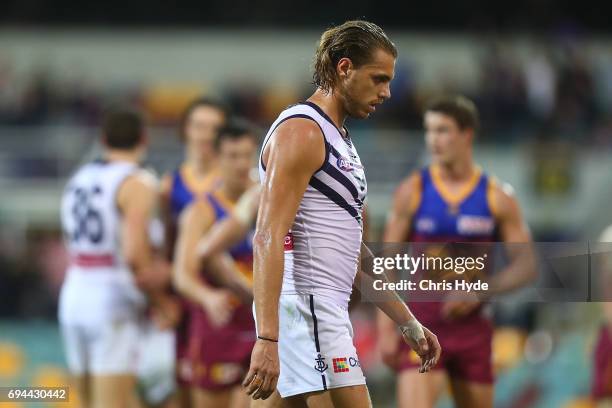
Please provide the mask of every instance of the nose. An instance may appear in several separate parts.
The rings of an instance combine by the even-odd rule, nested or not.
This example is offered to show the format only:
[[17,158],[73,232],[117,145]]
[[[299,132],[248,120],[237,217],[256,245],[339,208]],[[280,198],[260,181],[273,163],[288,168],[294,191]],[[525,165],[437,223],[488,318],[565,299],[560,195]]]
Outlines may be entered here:
[[380,93],[379,97],[384,100],[388,99],[391,97],[390,84],[388,83],[384,85],[384,86],[381,93]]

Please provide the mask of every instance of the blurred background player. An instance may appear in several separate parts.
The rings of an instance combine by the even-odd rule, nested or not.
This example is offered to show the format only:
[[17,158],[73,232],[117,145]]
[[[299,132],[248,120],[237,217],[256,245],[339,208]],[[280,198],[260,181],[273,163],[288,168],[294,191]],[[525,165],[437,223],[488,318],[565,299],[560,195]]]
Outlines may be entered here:
[[[488,242],[500,240],[507,243],[530,243],[530,233],[521,215],[518,204],[509,186],[500,184],[483,172],[473,159],[473,145],[478,127],[478,113],[474,104],[462,95],[438,98],[426,108],[424,116],[425,140],[431,154],[432,164],[406,178],[396,192],[384,236],[384,242]],[[423,408],[435,406],[449,379],[454,400],[458,407],[493,407],[492,336],[492,324],[482,313],[481,303],[475,296],[456,298],[441,302],[409,302],[409,306],[419,320],[438,335],[443,351],[442,357],[437,367],[425,375],[418,375],[418,358],[400,340],[394,325],[387,317],[379,313],[379,339],[383,360],[397,371],[398,406]],[[489,295],[513,290],[533,279],[536,271],[531,252],[514,245],[508,245],[506,251],[510,258],[509,266],[489,280]],[[476,250],[486,251],[486,246],[477,246]]]
[[206,263],[219,256],[228,248],[235,244],[246,236],[249,232],[256,219],[261,191],[261,184],[256,184],[250,188],[242,195],[229,216],[216,223],[206,235],[199,242],[197,248],[197,254],[201,262]]
[[126,407],[135,400],[135,375],[138,359],[139,326],[146,300],[137,284],[147,281],[146,276],[154,266],[152,248],[149,238],[149,226],[156,205],[157,185],[155,177],[139,168],[139,163],[146,151],[146,140],[143,120],[136,112],[117,110],[108,114],[104,120],[102,141],[104,148],[103,158],[82,166],[70,180],[64,191],[61,218],[70,259],[70,264],[60,297],[59,316],[68,363],[81,404],[86,407]]
[[[201,196],[215,184],[216,178],[216,155],[214,145],[215,139],[220,128],[224,126],[229,116],[228,110],[222,102],[207,98],[200,98],[191,102],[182,114],[180,125],[179,135],[184,144],[184,162],[173,172],[163,177],[160,190],[160,204],[165,233],[164,243],[167,260],[172,261],[177,232],[177,223],[182,210],[195,198]],[[188,337],[187,316],[190,309],[187,302],[180,300],[183,316],[178,323],[175,336],[178,396],[182,406],[189,406],[188,397],[184,389],[191,379],[191,368],[186,358]]]
[[[249,127],[234,122],[221,130],[215,143],[218,155],[219,183],[208,192],[189,205],[181,216],[174,269],[176,286],[179,292],[199,307],[194,307],[189,317],[190,345],[189,357],[193,368],[192,389],[192,403],[198,407],[248,407],[248,398],[238,386],[246,372],[255,338],[254,323],[251,310],[252,250],[252,234],[248,234],[229,250],[238,271],[229,270],[223,280],[236,282],[229,287],[243,288],[230,297],[230,291],[223,289],[210,290],[209,285],[220,286],[214,274],[199,275],[202,269],[197,251],[198,242],[215,224],[227,218],[240,198],[254,183],[250,175],[257,143],[254,133]],[[212,310],[207,302],[213,296],[222,296],[219,307]],[[208,271],[209,265],[204,265],[204,271]],[[234,276],[226,276],[233,272]]]
[[[177,406],[178,402],[175,397],[176,393],[176,341],[175,328],[182,316],[182,310],[174,294],[170,291],[172,275],[171,267],[165,257],[164,234],[163,225],[158,214],[149,227],[150,240],[153,246],[156,265],[147,276],[147,286],[159,293],[156,297],[156,301],[161,305],[156,308],[148,308],[146,312],[146,318],[141,325],[138,367],[137,368],[137,385],[141,402],[144,407],[167,408],[173,408]],[[158,312],[163,309],[163,313]]]
[[166,232],[165,242],[169,259],[174,247],[176,233],[176,223],[183,208],[191,202],[195,196],[201,195],[212,187],[216,178],[216,155],[214,144],[217,133],[226,123],[229,117],[229,110],[222,102],[207,98],[200,98],[191,102],[184,112],[181,119],[179,135],[185,146],[183,163],[173,172],[164,176],[161,183],[161,195],[163,218]]
[[[601,284],[602,298],[607,301],[600,304],[603,312],[603,321],[600,326],[593,356],[592,395],[597,404],[597,408],[603,408],[612,407],[612,302],[609,301],[612,299],[612,256],[609,251],[610,247],[607,246],[602,258],[600,275],[602,280]],[[612,224],[604,230],[601,235],[599,241],[606,243],[612,243]]]

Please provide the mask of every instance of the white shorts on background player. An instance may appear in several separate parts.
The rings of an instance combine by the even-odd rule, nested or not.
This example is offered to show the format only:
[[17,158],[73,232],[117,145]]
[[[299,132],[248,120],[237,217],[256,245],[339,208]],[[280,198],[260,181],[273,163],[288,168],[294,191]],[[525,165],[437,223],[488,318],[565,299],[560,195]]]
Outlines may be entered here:
[[293,294],[281,294],[279,302],[279,344],[280,375],[277,386],[280,395],[284,397],[348,386],[366,384],[353,341],[353,330],[347,309],[329,300],[323,300],[315,295]]
[[169,398],[175,392],[175,335],[173,330],[159,330],[152,321],[148,321],[141,331],[138,365],[137,371],[139,388],[146,402],[152,405],[159,405]]
[[59,304],[59,319],[68,366],[71,372],[78,375],[86,373],[97,375],[136,374],[145,299],[141,292],[133,285],[103,272],[91,271],[92,272],[71,273],[62,287]]
[[77,375],[89,374],[96,375],[112,375],[135,374],[137,369],[139,350],[139,344],[140,328],[138,323],[130,320],[120,320],[101,324],[94,323],[89,325],[79,324],[75,325],[67,324],[62,324],[61,329],[64,345],[64,349],[69,369],[72,374]]
[[121,235],[122,217],[117,208],[116,194],[124,181],[131,175],[140,171],[133,163],[96,161],[82,166],[69,181],[64,191],[61,207],[65,242],[70,261],[59,299],[59,319],[68,365],[73,374],[111,375],[136,373],[138,358],[140,327],[146,299],[135,283],[133,274],[122,255]]

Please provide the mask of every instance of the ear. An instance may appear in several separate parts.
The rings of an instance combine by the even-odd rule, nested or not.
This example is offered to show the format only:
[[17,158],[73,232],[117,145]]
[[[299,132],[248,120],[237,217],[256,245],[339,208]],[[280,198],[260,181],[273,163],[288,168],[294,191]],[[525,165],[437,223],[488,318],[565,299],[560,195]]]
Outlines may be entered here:
[[339,60],[337,66],[337,72],[340,78],[341,79],[342,79],[346,78],[349,74],[349,73],[353,68],[353,66],[352,61],[348,58],[344,57]]
[[464,133],[466,139],[470,144],[473,143],[475,137],[475,133],[474,129],[470,128],[467,128],[463,130],[463,134]]

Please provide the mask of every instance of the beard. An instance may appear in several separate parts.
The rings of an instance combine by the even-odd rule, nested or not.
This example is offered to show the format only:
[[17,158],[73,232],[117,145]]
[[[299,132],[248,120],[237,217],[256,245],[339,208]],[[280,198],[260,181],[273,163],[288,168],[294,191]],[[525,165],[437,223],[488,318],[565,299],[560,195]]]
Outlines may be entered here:
[[365,119],[369,117],[369,113],[365,107],[356,100],[349,97],[347,97],[344,103],[344,107],[349,117],[357,119]]

